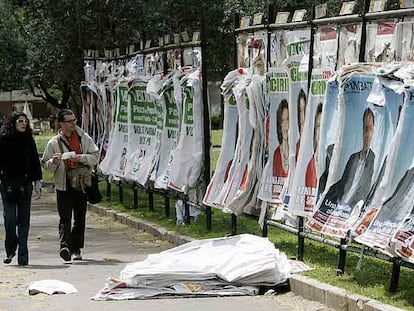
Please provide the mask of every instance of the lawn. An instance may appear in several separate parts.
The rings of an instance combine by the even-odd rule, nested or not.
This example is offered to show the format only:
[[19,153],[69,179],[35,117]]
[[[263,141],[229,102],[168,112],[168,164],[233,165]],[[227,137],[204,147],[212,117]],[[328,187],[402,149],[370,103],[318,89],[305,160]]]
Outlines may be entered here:
[[[55,134],[50,132],[48,133],[44,133],[41,135],[34,135],[34,137],[38,151],[39,154],[42,155],[44,151],[46,145],[50,138],[54,136]],[[42,173],[43,177],[42,179],[44,183],[49,183],[53,182],[53,173],[42,168]]]

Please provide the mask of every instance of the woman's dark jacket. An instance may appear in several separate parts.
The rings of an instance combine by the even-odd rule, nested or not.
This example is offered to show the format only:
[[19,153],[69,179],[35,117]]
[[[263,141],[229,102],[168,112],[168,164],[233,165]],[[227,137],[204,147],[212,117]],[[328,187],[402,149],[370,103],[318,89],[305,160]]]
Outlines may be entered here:
[[0,137],[0,180],[5,182],[15,180],[20,180],[33,181],[42,179],[42,174],[40,162],[35,142],[31,134],[27,133],[17,133],[13,135],[3,136]]

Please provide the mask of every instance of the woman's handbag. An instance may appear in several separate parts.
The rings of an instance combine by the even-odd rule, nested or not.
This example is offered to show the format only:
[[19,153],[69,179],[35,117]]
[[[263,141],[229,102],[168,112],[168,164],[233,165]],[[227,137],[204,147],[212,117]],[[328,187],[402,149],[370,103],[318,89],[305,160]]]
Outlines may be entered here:
[[103,197],[99,189],[99,179],[97,175],[95,174],[93,174],[91,178],[92,179],[91,186],[86,188],[87,201],[91,204],[95,204],[101,202]]

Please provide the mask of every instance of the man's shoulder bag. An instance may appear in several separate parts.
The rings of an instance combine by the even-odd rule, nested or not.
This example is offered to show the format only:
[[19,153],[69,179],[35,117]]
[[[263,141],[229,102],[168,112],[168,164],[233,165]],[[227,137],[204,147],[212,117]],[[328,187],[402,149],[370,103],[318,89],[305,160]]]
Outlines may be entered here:
[[[71,187],[77,190],[85,193],[87,197],[87,201],[92,204],[95,204],[101,202],[103,197],[99,190],[98,177],[95,173],[94,175],[92,168],[86,165],[79,163],[79,166],[72,168],[66,165],[65,162],[65,167],[67,179],[68,182]],[[63,140],[59,138],[59,146],[62,154],[63,153],[63,149],[62,142],[69,151],[73,151],[67,143]]]

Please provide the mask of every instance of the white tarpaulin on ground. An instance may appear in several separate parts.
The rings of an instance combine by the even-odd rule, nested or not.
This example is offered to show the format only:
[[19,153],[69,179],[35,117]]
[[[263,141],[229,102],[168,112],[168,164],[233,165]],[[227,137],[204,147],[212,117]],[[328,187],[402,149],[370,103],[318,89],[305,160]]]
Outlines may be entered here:
[[257,285],[273,286],[284,282],[290,277],[291,267],[285,254],[276,249],[269,239],[247,234],[237,235],[238,236],[193,241],[160,253],[149,255],[146,260],[129,264],[121,271],[119,281],[114,280],[92,298],[100,300],[141,299],[163,296],[180,295],[204,296],[209,295],[219,296],[224,295],[252,295],[257,293]]

